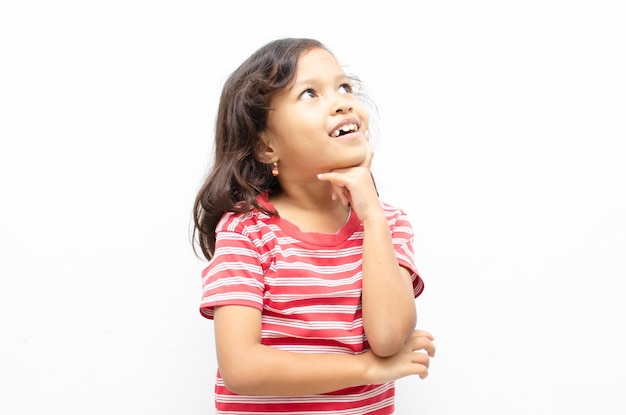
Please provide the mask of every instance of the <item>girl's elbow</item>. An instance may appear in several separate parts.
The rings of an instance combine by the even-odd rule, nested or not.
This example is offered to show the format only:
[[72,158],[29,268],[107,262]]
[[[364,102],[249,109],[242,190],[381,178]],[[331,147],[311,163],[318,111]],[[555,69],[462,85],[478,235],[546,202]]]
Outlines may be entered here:
[[397,328],[394,330],[392,329],[384,330],[371,337],[367,336],[370,349],[379,357],[387,357],[395,355],[403,348],[413,329],[407,331]]
[[404,341],[393,341],[387,340],[385,341],[369,341],[369,346],[373,353],[380,357],[389,357],[394,355],[398,353],[403,347]]
[[397,354],[403,347],[408,336],[403,333],[388,331],[379,334],[368,340],[370,348],[378,357],[388,357]]
[[255,386],[253,384],[254,381],[252,376],[241,370],[222,370],[220,367],[220,375],[225,387],[231,392],[242,395],[254,395]]

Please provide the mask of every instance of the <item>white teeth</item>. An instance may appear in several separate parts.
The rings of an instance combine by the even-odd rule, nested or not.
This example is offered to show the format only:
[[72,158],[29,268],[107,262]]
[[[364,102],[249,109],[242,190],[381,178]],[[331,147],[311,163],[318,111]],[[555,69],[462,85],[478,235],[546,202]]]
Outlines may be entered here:
[[354,132],[358,130],[358,126],[355,124],[347,124],[334,131],[333,134],[334,137],[339,137],[341,131],[346,132],[350,132],[350,131]]

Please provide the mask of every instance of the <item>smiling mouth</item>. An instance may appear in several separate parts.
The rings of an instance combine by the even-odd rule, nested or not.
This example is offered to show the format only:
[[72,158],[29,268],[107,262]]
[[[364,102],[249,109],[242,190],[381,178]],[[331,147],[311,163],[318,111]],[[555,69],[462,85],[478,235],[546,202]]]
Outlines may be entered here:
[[353,124],[347,124],[335,130],[331,133],[331,137],[339,137],[348,134],[353,133],[358,131],[359,129],[358,125],[355,123],[351,123]]

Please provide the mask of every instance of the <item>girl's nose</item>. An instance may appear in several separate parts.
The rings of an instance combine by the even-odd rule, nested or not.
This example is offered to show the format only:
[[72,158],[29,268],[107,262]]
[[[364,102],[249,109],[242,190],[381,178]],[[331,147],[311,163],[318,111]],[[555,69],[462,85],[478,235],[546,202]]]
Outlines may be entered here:
[[351,105],[345,100],[339,100],[335,106],[335,113],[347,113],[352,112],[353,109]]

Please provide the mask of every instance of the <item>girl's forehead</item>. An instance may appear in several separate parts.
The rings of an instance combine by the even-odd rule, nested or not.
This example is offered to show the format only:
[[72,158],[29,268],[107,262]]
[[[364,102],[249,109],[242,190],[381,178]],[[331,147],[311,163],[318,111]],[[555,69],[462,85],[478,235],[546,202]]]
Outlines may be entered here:
[[301,52],[298,57],[298,65],[308,62],[311,62],[323,60],[328,62],[332,62],[337,63],[335,56],[329,51],[327,49],[321,48],[316,47],[316,48],[309,49]]
[[319,77],[323,77],[328,76],[335,77],[340,74],[344,74],[343,68],[339,64],[337,60],[333,54],[325,49],[319,48],[315,48],[310,50],[302,52],[299,56],[296,71],[296,81],[298,78]]

